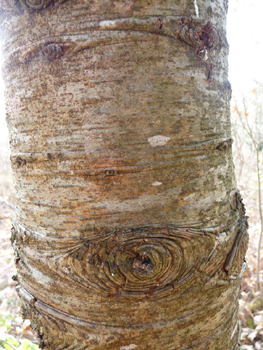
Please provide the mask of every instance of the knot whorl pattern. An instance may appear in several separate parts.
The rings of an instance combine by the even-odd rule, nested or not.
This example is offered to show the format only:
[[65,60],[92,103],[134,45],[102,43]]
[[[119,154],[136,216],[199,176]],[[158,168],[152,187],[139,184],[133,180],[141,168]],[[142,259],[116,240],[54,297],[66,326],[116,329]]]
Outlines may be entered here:
[[53,0],[20,0],[23,7],[26,8],[34,10],[40,10],[47,7],[52,1]]
[[196,47],[196,54],[201,60],[203,55],[205,56],[204,52],[209,50],[215,46],[218,42],[218,36],[215,30],[210,22],[205,23],[207,24],[202,24],[199,22],[195,21],[190,17],[189,19],[181,18],[178,23],[178,27],[176,33],[177,37],[191,46]]
[[[105,296],[119,294],[136,297],[143,297],[148,294],[162,296],[193,280],[198,274],[197,270],[204,264],[213,247],[213,240],[201,233],[194,230],[179,230],[163,228],[156,228],[147,230],[126,230],[119,233],[101,235],[74,249],[66,254],[59,265],[63,272],[67,271],[70,278],[85,284],[88,288],[95,289]],[[202,252],[199,250],[202,245]]]
[[238,230],[234,243],[231,250],[227,256],[224,266],[225,271],[227,271],[229,275],[235,276],[239,276],[243,265],[245,260],[245,256],[248,246],[249,237],[247,231],[246,227],[245,229]]
[[47,59],[51,61],[54,60],[59,57],[63,55],[63,51],[61,47],[57,44],[53,43],[51,44],[50,44],[43,46],[42,50],[43,54],[43,56],[47,58]]

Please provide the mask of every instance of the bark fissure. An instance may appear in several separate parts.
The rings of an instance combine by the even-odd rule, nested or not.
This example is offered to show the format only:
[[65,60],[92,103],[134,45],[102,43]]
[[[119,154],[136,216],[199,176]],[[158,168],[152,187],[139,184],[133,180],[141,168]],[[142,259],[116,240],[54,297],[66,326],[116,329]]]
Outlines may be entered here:
[[[210,23],[204,24],[194,21],[191,16],[189,19],[176,16],[166,16],[161,19],[156,17],[142,18],[119,18],[96,22],[88,24],[83,32],[73,33],[57,37],[45,37],[40,41],[32,42],[29,49],[25,49],[29,47],[28,43],[26,46],[17,48],[15,52],[12,52],[10,59],[23,63],[29,62],[32,59],[40,54],[52,61],[58,58],[65,54],[73,55],[80,51],[89,49],[100,46],[120,44],[124,43],[148,40],[154,40],[154,37],[148,36],[144,36],[151,34],[169,37],[175,40],[178,38],[191,46],[196,47],[196,56],[203,61],[203,57],[207,55],[210,50],[215,48],[219,43],[220,37]],[[87,32],[105,32],[104,37],[95,35],[93,40]],[[21,57],[20,52],[26,50]]]

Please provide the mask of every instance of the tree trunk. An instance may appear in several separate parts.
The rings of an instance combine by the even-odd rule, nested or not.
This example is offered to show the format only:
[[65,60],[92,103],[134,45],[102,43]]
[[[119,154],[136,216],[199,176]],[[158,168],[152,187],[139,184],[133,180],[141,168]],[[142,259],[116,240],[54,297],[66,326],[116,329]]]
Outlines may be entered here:
[[18,292],[21,298],[24,317],[31,318],[44,349],[155,350],[237,350],[239,330],[238,300],[247,244],[247,226],[244,207],[236,186],[232,161],[229,109],[231,89],[228,79],[228,46],[225,35],[227,0],[71,0],[54,2],[50,0],[2,0],[1,9],[4,60],[3,73],[6,86],[7,120],[10,132],[11,155],[16,193],[16,213],[13,221],[12,240],[16,255]]

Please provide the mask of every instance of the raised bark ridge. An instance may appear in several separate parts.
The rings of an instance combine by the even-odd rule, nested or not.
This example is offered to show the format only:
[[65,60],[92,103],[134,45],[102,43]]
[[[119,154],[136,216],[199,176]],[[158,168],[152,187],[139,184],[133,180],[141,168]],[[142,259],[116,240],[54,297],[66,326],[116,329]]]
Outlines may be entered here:
[[[192,17],[186,18],[181,18],[178,16],[169,16],[161,18],[152,17],[144,18],[125,18],[95,22],[88,23],[88,34],[84,35],[82,33],[81,39],[77,36],[63,36],[59,41],[55,42],[50,38],[34,44],[24,51],[22,57],[20,53],[21,49],[20,47],[17,53],[15,50],[10,58],[21,63],[29,62],[34,56],[43,55],[51,60],[58,58],[64,54],[74,54],[82,50],[88,49],[98,46],[111,45],[126,42],[146,40],[140,36],[144,33],[151,33],[157,35],[170,37],[174,39],[179,39],[196,48],[196,56],[202,60],[206,60],[210,50],[215,49],[218,44],[223,45],[223,43],[216,31],[209,22],[205,24],[200,21],[193,20]],[[100,31],[105,32],[98,38],[93,37],[91,33],[95,31]],[[129,31],[129,36],[125,35],[120,35],[119,31],[124,32]]]

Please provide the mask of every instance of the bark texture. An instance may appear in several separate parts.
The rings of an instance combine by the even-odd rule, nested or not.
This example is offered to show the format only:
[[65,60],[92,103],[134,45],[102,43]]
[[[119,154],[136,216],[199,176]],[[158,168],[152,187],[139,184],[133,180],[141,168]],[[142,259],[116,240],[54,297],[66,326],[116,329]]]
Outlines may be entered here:
[[2,0],[1,9],[4,60],[3,73],[6,86],[7,119],[10,132],[11,155],[16,192],[16,210],[11,237],[16,255],[18,292],[21,297],[24,317],[31,318],[43,348],[49,350],[75,349],[114,350],[187,350],[237,350],[239,329],[238,316],[238,298],[248,237],[244,206],[236,187],[232,161],[229,110],[231,87],[227,79],[227,62],[228,46],[225,35],[227,0],[71,0],[65,1],[35,0]]

